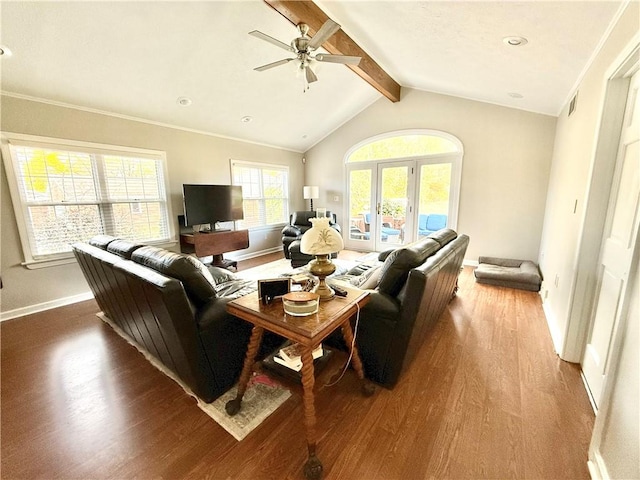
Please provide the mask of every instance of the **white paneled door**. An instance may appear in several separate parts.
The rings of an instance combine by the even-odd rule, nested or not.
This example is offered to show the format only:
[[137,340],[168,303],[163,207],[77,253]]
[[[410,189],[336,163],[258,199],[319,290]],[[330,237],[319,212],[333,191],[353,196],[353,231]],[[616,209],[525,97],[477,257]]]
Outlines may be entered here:
[[616,163],[615,171],[599,262],[599,275],[592,324],[582,362],[582,369],[594,402],[598,405],[607,373],[613,338],[620,318],[624,313],[629,271],[638,239],[640,216],[640,118],[639,96],[640,74],[636,73],[631,80]]

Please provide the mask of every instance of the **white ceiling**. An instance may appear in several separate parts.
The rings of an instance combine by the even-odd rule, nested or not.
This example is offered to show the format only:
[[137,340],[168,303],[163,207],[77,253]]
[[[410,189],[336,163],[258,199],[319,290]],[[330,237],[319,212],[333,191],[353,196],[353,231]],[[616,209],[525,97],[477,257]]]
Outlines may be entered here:
[[[300,151],[304,151],[382,96],[343,65],[323,64],[316,72],[320,80],[305,92],[291,65],[256,73],[252,68],[287,57],[287,52],[246,34],[255,28],[287,43],[297,35],[296,28],[260,0],[243,1],[175,2],[1,2],[0,44],[11,49],[13,56],[2,59],[2,91],[84,107],[186,128]],[[471,2],[319,0],[315,1],[402,86],[454,95],[557,116],[620,6],[618,1],[585,1]],[[522,47],[506,47],[501,38],[511,35],[525,36],[530,43]],[[190,107],[180,107],[176,100],[185,95],[194,101]],[[242,123],[243,116],[252,116],[253,122]],[[520,93],[524,98],[512,98],[509,93]]]

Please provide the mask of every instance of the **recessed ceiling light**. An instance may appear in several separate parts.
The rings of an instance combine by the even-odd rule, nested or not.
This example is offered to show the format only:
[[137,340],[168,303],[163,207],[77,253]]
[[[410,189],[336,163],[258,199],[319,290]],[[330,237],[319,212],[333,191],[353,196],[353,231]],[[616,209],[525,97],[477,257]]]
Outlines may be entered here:
[[523,46],[525,45],[529,42],[526,38],[518,36],[508,36],[503,38],[503,42],[507,45],[510,46]]
[[250,116],[245,116],[241,118],[241,122],[246,123],[248,123],[252,121],[254,119]]
[[523,98],[523,95],[519,93],[515,92],[509,92],[508,94],[510,97],[518,99]]
[[308,136],[309,135],[305,134],[303,135],[302,136],[303,140],[304,139],[308,138]]
[[0,56],[8,57],[12,56],[12,54],[11,50],[7,47],[3,45],[0,45]]
[[182,106],[187,107],[185,106],[189,106],[192,104],[192,100],[190,98],[186,97],[180,97],[177,99],[177,103]]

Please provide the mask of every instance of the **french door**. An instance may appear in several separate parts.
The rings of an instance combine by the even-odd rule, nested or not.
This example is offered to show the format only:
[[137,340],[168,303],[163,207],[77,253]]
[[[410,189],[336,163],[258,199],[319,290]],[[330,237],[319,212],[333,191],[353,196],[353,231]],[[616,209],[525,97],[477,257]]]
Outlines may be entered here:
[[460,173],[458,163],[454,162],[451,155],[438,155],[425,158],[405,160],[370,162],[347,166],[347,180],[349,223],[349,232],[344,232],[345,243],[348,248],[375,251],[382,251],[409,243],[447,226],[454,228],[456,224]]
[[372,235],[375,235],[374,250],[380,251],[395,247],[411,240],[411,236],[406,234],[412,230],[407,227],[407,221],[411,221],[410,213],[413,207],[412,202],[414,186],[415,162],[391,162],[377,164],[377,181],[375,211],[371,218],[375,228],[371,228]]

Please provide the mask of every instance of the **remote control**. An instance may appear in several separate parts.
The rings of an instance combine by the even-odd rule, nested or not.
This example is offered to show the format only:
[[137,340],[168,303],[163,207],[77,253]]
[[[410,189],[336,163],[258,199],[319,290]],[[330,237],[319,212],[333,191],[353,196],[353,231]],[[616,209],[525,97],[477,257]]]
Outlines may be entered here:
[[346,297],[347,295],[347,291],[335,285],[331,285],[331,287],[334,291],[336,295],[342,297]]

